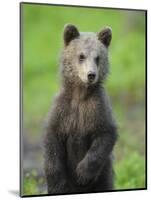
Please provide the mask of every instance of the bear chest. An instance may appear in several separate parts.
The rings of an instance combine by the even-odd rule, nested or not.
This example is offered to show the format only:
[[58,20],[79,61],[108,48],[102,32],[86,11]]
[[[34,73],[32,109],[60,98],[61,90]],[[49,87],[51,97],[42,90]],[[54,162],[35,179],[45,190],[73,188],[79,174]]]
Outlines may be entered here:
[[99,109],[96,103],[92,102],[93,101],[83,102],[79,102],[75,103],[73,100],[68,106],[68,107],[63,108],[64,110],[64,115],[61,120],[62,121],[61,126],[62,124],[62,129],[68,136],[68,134],[77,135],[77,134],[84,135],[82,134],[86,135],[95,130],[98,126],[100,122]]

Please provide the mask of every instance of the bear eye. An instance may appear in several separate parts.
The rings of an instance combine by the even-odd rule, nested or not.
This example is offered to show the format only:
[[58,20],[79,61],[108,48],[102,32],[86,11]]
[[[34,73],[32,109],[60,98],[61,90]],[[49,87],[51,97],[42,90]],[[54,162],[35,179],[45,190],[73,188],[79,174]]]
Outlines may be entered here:
[[86,58],[84,54],[80,54],[79,57],[79,61],[81,61],[81,62]]
[[96,64],[98,65],[100,60],[100,57],[98,55],[95,59]]

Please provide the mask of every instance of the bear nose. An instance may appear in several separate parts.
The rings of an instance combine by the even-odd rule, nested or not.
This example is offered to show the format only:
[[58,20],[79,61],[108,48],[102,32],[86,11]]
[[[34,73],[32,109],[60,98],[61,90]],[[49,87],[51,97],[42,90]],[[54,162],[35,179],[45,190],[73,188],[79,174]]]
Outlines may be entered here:
[[93,72],[89,72],[88,75],[88,79],[89,81],[93,81],[95,78],[96,74]]

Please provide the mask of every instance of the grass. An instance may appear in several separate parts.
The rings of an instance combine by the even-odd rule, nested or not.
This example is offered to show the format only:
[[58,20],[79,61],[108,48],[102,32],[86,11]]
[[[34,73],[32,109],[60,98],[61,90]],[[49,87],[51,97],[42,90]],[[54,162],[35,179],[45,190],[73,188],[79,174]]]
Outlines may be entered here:
[[[106,83],[106,87],[111,98],[114,112],[119,128],[119,133],[120,137],[115,149],[115,170],[116,174],[115,185],[116,189],[132,189],[141,187],[145,187],[145,160],[144,156],[145,152],[145,116],[144,112],[145,102],[145,95],[144,91],[145,85],[145,18],[144,12],[97,9],[73,8],[50,6],[42,6],[26,4],[23,7],[23,91],[24,89],[23,98],[24,122],[25,136],[30,140],[36,143],[37,139],[42,137],[42,125],[51,104],[53,98],[59,89],[60,85],[58,72],[59,66],[59,56],[63,44],[62,35],[64,25],[68,23],[72,23],[78,26],[81,31],[91,31],[95,32],[99,31],[101,27],[108,25],[112,27],[113,37],[110,49],[110,59],[111,67],[110,74]],[[31,169],[25,176],[23,182],[23,193],[27,195],[45,193],[45,188],[42,192],[39,188],[42,184],[38,181],[45,182],[32,172],[37,170]]]
[[23,185],[23,189],[22,194],[25,195],[35,195],[39,193],[39,191],[37,187],[37,181],[35,176],[34,175],[30,175],[30,177],[27,173],[26,176],[24,178]]
[[128,153],[125,156],[123,160],[116,163],[115,168],[115,188],[118,189],[131,189],[144,188],[145,186],[145,164],[143,156],[141,156],[136,152],[131,153],[133,154]]

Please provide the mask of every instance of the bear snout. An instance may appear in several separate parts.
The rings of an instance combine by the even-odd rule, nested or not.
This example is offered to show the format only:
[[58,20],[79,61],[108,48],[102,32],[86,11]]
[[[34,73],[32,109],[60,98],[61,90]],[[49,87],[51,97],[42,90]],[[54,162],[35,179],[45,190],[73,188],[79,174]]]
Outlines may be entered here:
[[95,72],[88,72],[88,76],[87,74],[88,78],[89,83],[90,82],[93,82],[95,80],[96,74]]

